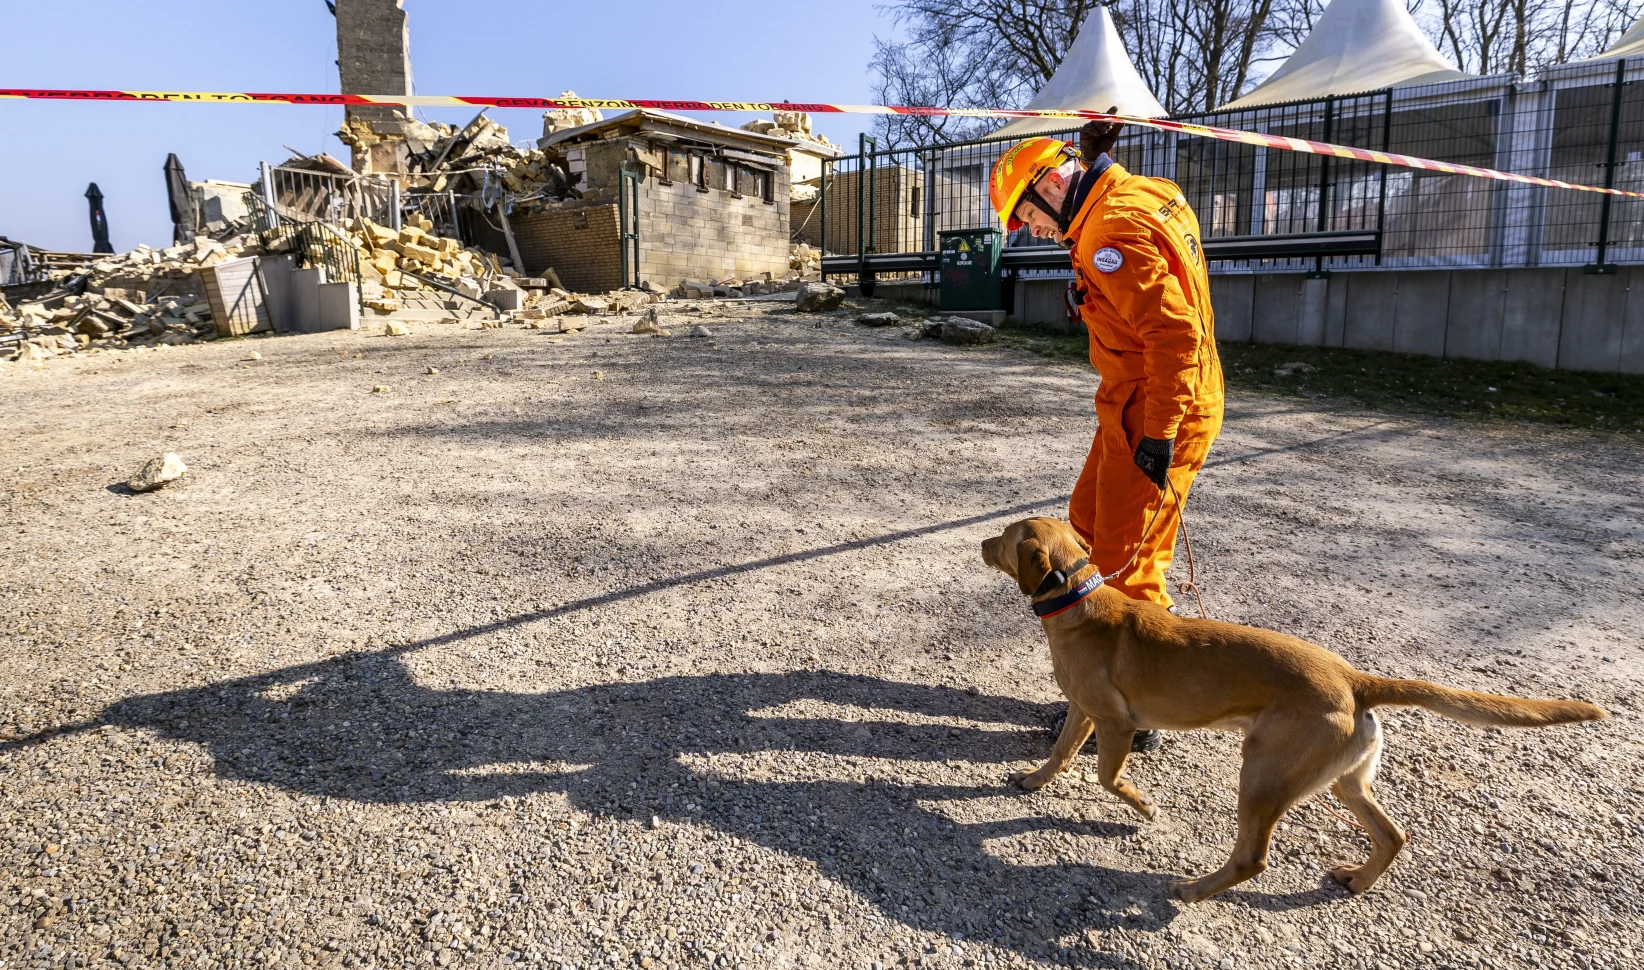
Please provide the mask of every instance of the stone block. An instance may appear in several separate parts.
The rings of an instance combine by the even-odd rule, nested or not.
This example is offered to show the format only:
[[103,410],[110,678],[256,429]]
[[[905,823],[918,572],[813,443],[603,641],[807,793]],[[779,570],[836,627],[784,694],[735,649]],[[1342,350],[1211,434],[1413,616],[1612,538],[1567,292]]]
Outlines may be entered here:
[[1397,289],[1395,304],[1393,349],[1398,352],[1443,357],[1449,310],[1450,271],[1405,271],[1397,273]]
[[1565,369],[1615,372],[1619,369],[1627,308],[1630,270],[1619,274],[1589,275],[1578,269],[1567,270],[1557,367]]
[[1229,274],[1212,277],[1210,286],[1215,332],[1218,339],[1230,341],[1249,341],[1252,335],[1254,300],[1254,274]]
[[1501,359],[1502,328],[1508,272],[1503,270],[1459,271],[1451,274],[1450,300],[1444,356],[1485,360]]
[[1397,274],[1392,272],[1359,272],[1350,274],[1342,346],[1355,349],[1380,350],[1393,350],[1395,301],[1398,287]]

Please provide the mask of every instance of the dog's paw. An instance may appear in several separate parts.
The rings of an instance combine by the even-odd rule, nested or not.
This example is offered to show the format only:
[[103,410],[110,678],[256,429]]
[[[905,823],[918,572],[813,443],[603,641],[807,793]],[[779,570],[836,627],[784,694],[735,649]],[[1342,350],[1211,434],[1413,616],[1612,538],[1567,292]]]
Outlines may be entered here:
[[1034,772],[1021,771],[1011,774],[1007,781],[1007,785],[1027,791],[1036,791],[1043,787],[1047,782],[1037,778]]
[[1357,894],[1365,892],[1372,887],[1377,880],[1377,876],[1371,876],[1367,877],[1362,866],[1342,866],[1331,870],[1330,875],[1334,881],[1346,888],[1350,893]]
[[1149,798],[1141,795],[1131,806],[1136,812],[1149,822],[1155,821],[1159,814],[1155,803]]
[[1171,896],[1183,902],[1193,903],[1206,899],[1209,893],[1205,893],[1200,885],[1201,880],[1178,880],[1169,884],[1169,892]]

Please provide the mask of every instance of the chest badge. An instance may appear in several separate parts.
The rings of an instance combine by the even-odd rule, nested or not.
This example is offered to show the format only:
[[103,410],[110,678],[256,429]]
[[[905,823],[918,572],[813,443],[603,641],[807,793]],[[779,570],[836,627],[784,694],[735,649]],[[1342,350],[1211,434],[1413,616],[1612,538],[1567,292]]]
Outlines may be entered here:
[[1094,254],[1093,261],[1096,268],[1103,273],[1110,274],[1118,270],[1123,264],[1123,256],[1119,249],[1110,246],[1101,248]]

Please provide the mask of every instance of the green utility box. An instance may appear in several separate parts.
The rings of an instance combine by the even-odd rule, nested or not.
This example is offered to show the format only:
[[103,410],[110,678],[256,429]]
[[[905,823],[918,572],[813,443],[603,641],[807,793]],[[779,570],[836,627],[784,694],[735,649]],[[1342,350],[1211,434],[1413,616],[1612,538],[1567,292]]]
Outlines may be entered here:
[[940,281],[939,308],[943,310],[997,310],[1003,308],[1000,262],[1004,234],[996,229],[970,229],[940,233]]

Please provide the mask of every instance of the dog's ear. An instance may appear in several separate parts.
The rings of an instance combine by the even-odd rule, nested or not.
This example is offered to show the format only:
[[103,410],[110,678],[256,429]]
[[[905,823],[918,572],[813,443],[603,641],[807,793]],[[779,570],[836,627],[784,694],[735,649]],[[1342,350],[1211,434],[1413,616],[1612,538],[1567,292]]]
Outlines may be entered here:
[[1034,594],[1052,569],[1048,553],[1038,538],[1031,537],[1019,542],[1016,552],[1017,558],[1016,575],[1022,594],[1030,596]]

